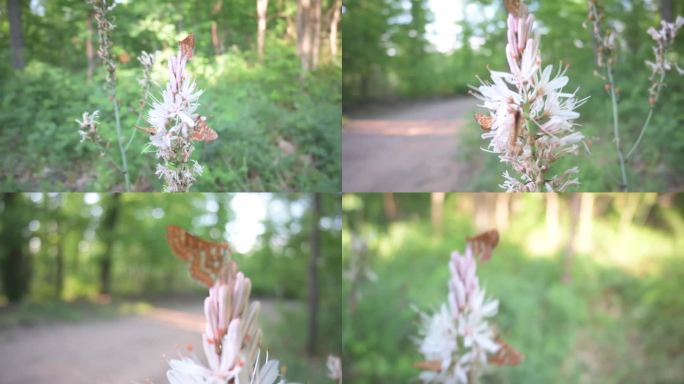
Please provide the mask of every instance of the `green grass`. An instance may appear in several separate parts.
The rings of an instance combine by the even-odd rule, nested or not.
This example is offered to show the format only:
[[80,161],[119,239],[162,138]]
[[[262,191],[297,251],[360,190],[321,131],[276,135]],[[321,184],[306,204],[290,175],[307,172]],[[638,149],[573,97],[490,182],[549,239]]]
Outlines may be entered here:
[[69,302],[51,300],[39,302],[23,302],[17,305],[0,307],[0,328],[18,326],[26,326],[43,325],[64,322],[73,323],[106,319],[112,319],[118,316],[137,314],[148,312],[152,307],[149,303],[138,301],[115,301],[109,304],[97,303],[92,301],[84,300]]

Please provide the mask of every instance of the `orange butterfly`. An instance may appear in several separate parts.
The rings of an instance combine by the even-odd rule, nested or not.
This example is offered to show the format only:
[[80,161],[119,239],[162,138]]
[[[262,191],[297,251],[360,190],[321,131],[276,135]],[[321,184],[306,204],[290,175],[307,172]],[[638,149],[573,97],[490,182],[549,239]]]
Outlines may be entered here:
[[178,43],[181,51],[181,54],[187,58],[189,60],[192,58],[195,45],[194,35],[192,33]]
[[504,0],[504,4],[507,10],[513,15],[517,17],[519,17],[521,9],[521,0]]
[[207,125],[206,121],[206,117],[202,116],[198,116],[195,120],[195,127],[192,134],[192,140],[199,141],[210,142],[214,140],[218,137],[217,133],[211,128]]
[[174,254],[183,260],[190,261],[190,272],[193,278],[209,287],[211,287],[226,267],[226,262],[230,255],[230,251],[227,243],[223,242],[214,242],[202,239],[191,234],[184,229],[174,225],[167,226],[167,240]]
[[495,229],[480,234],[473,237],[465,238],[471,250],[475,255],[479,257],[480,261],[484,262],[491,258],[492,252],[498,243],[499,239],[499,232]]
[[492,124],[492,117],[479,113],[476,112],[474,115],[475,120],[477,121],[480,126],[482,130],[486,132],[491,130]]
[[500,347],[496,354],[488,356],[488,362],[497,365],[517,365],[524,361],[525,357],[522,353],[516,350],[511,346],[499,337],[496,340],[496,342]]

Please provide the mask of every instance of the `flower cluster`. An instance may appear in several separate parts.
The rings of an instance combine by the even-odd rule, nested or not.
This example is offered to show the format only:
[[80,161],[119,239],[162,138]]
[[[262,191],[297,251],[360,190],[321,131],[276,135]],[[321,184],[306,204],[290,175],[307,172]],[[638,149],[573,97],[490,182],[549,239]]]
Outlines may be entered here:
[[210,383],[217,384],[271,384],[278,382],[278,360],[267,360],[260,368],[259,363],[259,351],[262,335],[257,323],[259,308],[259,302],[250,302],[251,281],[238,271],[235,262],[230,262],[222,277],[210,288],[209,294],[204,303],[204,309],[206,320],[206,328],[203,337],[203,347],[208,363],[206,365],[196,358],[184,357],[169,362],[171,369],[166,373],[170,384]]
[[100,57],[105,65],[107,74],[106,79],[108,85],[113,89],[116,78],[115,76],[116,68],[114,61],[111,55],[111,49],[112,45],[111,38],[111,31],[116,27],[108,17],[108,13],[112,11],[116,6],[116,2],[112,2],[112,4],[108,5],[109,0],[88,0],[88,2],[93,7],[97,26],[99,42],[98,56]]
[[574,120],[580,116],[576,109],[587,100],[576,100],[577,91],[570,93],[563,90],[568,83],[568,78],[565,74],[567,67],[554,72],[551,65],[542,68],[539,48],[540,42],[539,35],[534,35],[534,17],[528,14],[525,6],[521,5],[519,12],[509,14],[506,53],[510,72],[490,71],[492,82],[480,81],[481,85],[472,92],[488,111],[488,115],[476,114],[476,119],[484,131],[482,138],[490,140],[489,147],[502,161],[510,164],[519,175],[515,178],[505,171],[503,175],[506,181],[500,186],[508,191],[562,191],[571,185],[580,183],[577,178],[578,168],[574,167],[553,176],[547,176],[552,164],[566,155],[577,154],[583,135],[575,130]]
[[652,72],[650,78],[652,84],[649,90],[649,101],[651,105],[655,105],[657,101],[665,74],[674,67],[680,75],[684,75],[684,69],[680,68],[677,64],[669,59],[668,54],[671,49],[678,30],[684,23],[684,17],[678,16],[675,23],[669,23],[665,21],[661,21],[661,28],[657,30],[651,26],[646,32],[655,40],[655,46],[653,47],[654,57],[654,62],[646,61],[646,65],[650,68]]
[[91,113],[84,112],[82,116],[82,120],[75,120],[79,125],[79,133],[81,136],[81,142],[87,141],[91,141],[97,143],[100,141],[100,137],[97,131],[97,126],[99,122],[97,120],[99,117],[99,111],[97,110]]
[[425,383],[472,383],[488,364],[488,356],[498,352],[501,346],[495,341],[493,328],[486,319],[498,313],[498,301],[485,299],[485,291],[480,287],[476,272],[476,262],[469,245],[464,255],[454,252],[449,263],[450,275],[448,301],[435,313],[431,316],[421,312],[421,328],[418,343],[419,350],[427,362],[419,377]]
[[168,68],[169,80],[160,100],[155,100],[148,116],[148,122],[152,126],[150,144],[155,147],[157,156],[162,161],[157,165],[156,174],[165,181],[165,192],[183,192],[188,191],[195,180],[202,172],[202,167],[195,161],[190,162],[189,158],[194,149],[193,140],[196,129],[206,124],[195,112],[199,106],[198,100],[203,91],[196,89],[196,83],[190,79],[185,67],[192,54],[192,47],[185,49],[182,42],[178,53],[170,59]]

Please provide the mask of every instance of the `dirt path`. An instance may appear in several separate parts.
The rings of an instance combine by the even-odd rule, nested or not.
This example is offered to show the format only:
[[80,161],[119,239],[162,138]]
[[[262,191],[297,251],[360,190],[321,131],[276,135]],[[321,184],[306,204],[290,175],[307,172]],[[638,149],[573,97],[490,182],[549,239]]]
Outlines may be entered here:
[[477,101],[471,97],[460,97],[450,99],[409,104],[383,110],[347,116],[343,128],[343,192],[386,191],[401,192],[424,191],[457,191],[462,180],[456,160],[457,146],[455,135],[470,117]]
[[[166,372],[168,365],[165,358],[175,358],[180,347],[187,352],[186,347],[191,344],[196,352],[201,356],[201,334],[204,329],[204,320],[201,302],[168,308],[158,307],[143,315],[118,318],[113,320],[14,328],[0,330],[0,384],[92,384],[167,383]],[[276,316],[273,303],[262,301],[262,316]]]

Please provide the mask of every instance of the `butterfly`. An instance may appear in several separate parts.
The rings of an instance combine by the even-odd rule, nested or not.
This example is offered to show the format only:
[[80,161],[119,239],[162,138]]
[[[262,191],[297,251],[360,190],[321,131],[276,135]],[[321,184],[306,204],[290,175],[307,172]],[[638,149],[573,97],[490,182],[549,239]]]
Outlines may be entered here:
[[474,117],[477,122],[480,126],[483,131],[487,132],[491,130],[492,124],[492,120],[493,120],[491,116],[488,116],[478,112],[474,113]]
[[195,45],[194,35],[192,33],[178,43],[181,51],[182,56],[185,56],[188,60],[192,58]]
[[214,242],[202,239],[191,234],[181,227],[170,224],[167,228],[167,240],[174,254],[183,260],[190,261],[190,265],[189,269],[193,278],[209,287],[211,287],[225,269],[230,253],[228,244],[224,242]]
[[488,356],[488,362],[495,365],[517,365],[524,361],[525,357],[522,353],[516,350],[511,346],[499,337],[496,340],[496,342],[500,347],[496,354]]
[[199,141],[210,142],[214,140],[218,137],[217,133],[211,128],[207,125],[206,121],[206,117],[202,116],[198,116],[195,120],[195,127],[192,133],[192,140]]
[[442,365],[440,361],[434,360],[432,361],[423,361],[416,363],[414,363],[414,367],[419,369],[433,371],[437,372],[441,371],[442,367]]
[[480,261],[484,262],[491,258],[492,252],[498,243],[499,239],[499,232],[495,229],[480,234],[473,237],[466,238],[468,245],[473,253],[478,257],[479,257]]
[[521,0],[504,0],[504,4],[509,13],[517,17],[521,16],[520,15],[521,9],[522,8],[521,4]]

